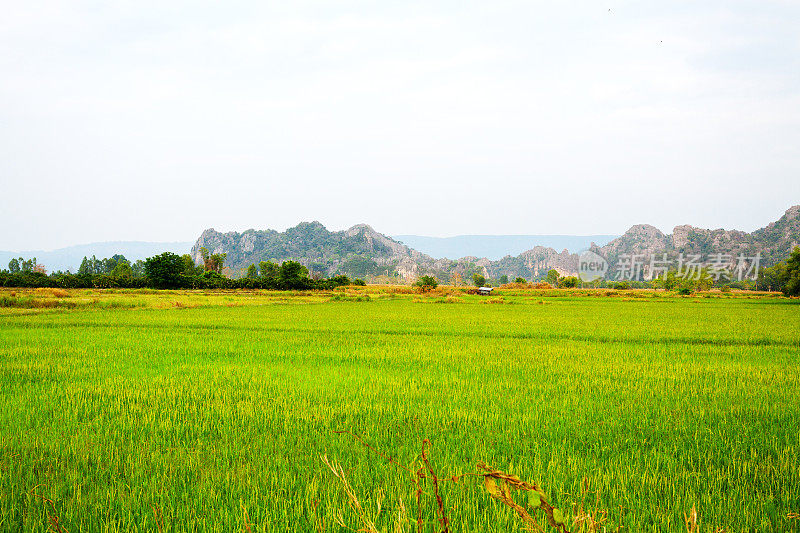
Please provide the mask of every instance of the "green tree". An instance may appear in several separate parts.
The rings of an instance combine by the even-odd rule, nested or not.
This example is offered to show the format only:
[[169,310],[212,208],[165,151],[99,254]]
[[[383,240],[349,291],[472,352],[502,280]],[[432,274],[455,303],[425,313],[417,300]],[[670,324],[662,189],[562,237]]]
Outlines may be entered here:
[[579,281],[577,277],[573,276],[565,277],[559,280],[559,287],[566,288],[574,288],[578,286]]
[[281,266],[278,275],[278,283],[282,289],[302,289],[308,287],[310,280],[308,276],[308,270],[301,263],[294,261],[285,261]]
[[554,269],[550,269],[552,270],[549,270],[546,276],[545,281],[554,286],[558,286],[558,282],[560,277],[559,273]]
[[21,257],[19,258],[20,264],[20,271],[26,273],[35,272],[37,265],[37,257],[30,258],[32,259],[25,260]]
[[247,269],[246,277],[252,279],[254,279],[258,277],[258,269],[255,264],[250,264]]
[[143,260],[138,260],[131,265],[132,273],[132,277],[141,278],[145,276],[145,269],[144,271],[145,263]]
[[85,255],[80,265],[77,273],[80,275],[88,275],[92,274],[91,267],[91,266],[88,259]]
[[20,267],[19,260],[16,258],[12,258],[9,262],[8,266],[9,272],[14,273],[19,273],[20,271]]
[[170,252],[166,252],[159,255],[146,259],[144,266],[145,274],[153,287],[164,289],[175,288],[179,288],[182,284],[182,274],[184,270],[184,263],[181,257],[176,254]]
[[98,259],[94,255],[90,258],[84,256],[78,271],[78,274],[85,275],[93,275],[98,274],[105,273],[103,266],[103,261]]
[[438,285],[437,280],[433,277],[428,275],[424,275],[417,280],[413,285],[424,291],[435,289]]
[[214,270],[218,273],[222,273],[224,266],[225,261],[227,257],[227,253],[220,253],[216,254],[212,254],[211,259],[212,257],[212,263]]
[[713,285],[714,281],[706,268],[702,268],[700,271],[700,276],[695,280],[696,284],[697,290],[709,290]]
[[505,275],[500,276],[500,277],[498,280],[501,285],[509,283],[509,279],[507,275],[503,274]]
[[110,275],[116,278],[126,278],[133,277],[133,271],[130,264],[127,260],[123,259],[116,262],[116,263],[113,269],[110,273]]
[[763,291],[782,291],[785,285],[787,279],[786,266],[784,263],[778,263],[770,267],[766,267],[759,270],[758,276],[756,282],[756,289]]
[[664,284],[663,282],[664,289],[669,290],[673,290],[677,288],[679,284],[679,279],[675,270],[669,270],[664,278]]
[[204,264],[205,271],[211,271],[221,273],[228,253],[222,253],[212,254],[204,247],[200,247],[201,254]]
[[280,270],[280,266],[274,262],[268,261],[260,261],[259,264],[259,271],[260,275],[265,281],[273,283],[277,283],[278,275]]
[[784,294],[791,296],[800,296],[800,245],[793,250],[793,251],[786,263],[785,271],[786,273],[786,282],[783,289]]
[[485,285],[486,281],[485,276],[482,276],[484,275],[478,273],[474,273],[472,277],[473,281],[473,284],[477,287],[481,287]]
[[527,281],[525,278],[521,277],[517,277],[515,280],[515,283],[527,283]]
[[94,273],[103,274],[111,274],[120,262],[128,262],[124,255],[118,254],[114,254],[112,257],[100,260],[99,263],[99,271]]
[[337,275],[328,279],[329,282],[335,286],[342,286],[354,284],[347,275]]
[[199,267],[195,264],[194,260],[190,254],[182,254],[181,257],[183,264],[183,272],[185,275],[194,276],[201,275],[205,269],[203,267]]

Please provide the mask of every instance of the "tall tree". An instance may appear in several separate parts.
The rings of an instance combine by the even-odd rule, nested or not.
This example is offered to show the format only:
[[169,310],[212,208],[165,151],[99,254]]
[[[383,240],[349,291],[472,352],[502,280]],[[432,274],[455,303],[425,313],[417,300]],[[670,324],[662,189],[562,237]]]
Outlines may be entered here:
[[227,255],[227,253],[210,254],[206,247],[201,247],[201,254],[204,264],[205,271],[213,271],[218,273],[222,272]]
[[80,275],[88,275],[92,274],[90,262],[86,256],[85,255],[80,265],[77,273]]
[[176,254],[170,252],[166,252],[161,254],[147,259],[144,266],[145,273],[150,282],[154,287],[166,289],[173,288],[179,288],[182,284],[182,275],[184,267],[184,263],[181,257]]
[[140,278],[145,276],[145,262],[142,260],[138,260],[131,265],[132,272],[132,276],[136,278]]
[[190,254],[183,254],[181,257],[184,264],[184,274],[189,275],[201,275],[204,269],[195,265],[194,260]]
[[287,261],[282,263],[278,275],[278,282],[281,288],[288,289],[300,289],[307,288],[309,284],[308,270],[301,263],[294,261]]
[[786,274],[786,282],[783,291],[786,295],[793,296],[800,296],[800,245],[793,250],[793,251],[789,258],[786,262],[786,266],[785,270]]
[[123,258],[124,259],[116,261],[114,268],[110,271],[110,275],[116,278],[127,278],[133,276],[133,271],[129,262]]
[[37,264],[36,256],[30,259],[25,260],[21,257],[19,258],[20,264],[20,268],[21,272],[29,273],[34,271]]

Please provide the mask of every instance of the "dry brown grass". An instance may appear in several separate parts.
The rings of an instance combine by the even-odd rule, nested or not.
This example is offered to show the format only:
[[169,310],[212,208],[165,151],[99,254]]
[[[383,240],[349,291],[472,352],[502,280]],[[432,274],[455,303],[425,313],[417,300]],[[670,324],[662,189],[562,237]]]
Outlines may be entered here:
[[506,300],[502,297],[496,297],[498,298],[493,298],[487,299],[481,302],[481,303],[486,304],[509,304],[513,302]]
[[699,530],[699,524],[697,511],[695,506],[693,505],[689,513],[684,513],[685,523],[687,533],[697,533]]
[[[581,501],[573,505],[573,517],[572,527],[576,533],[599,533],[606,530],[604,525],[608,519],[608,512],[600,507],[600,490],[590,490],[590,482],[588,477],[584,477],[581,484]],[[587,502],[590,494],[594,494],[594,505],[590,508]],[[621,529],[619,526],[615,531]]]
[[497,288],[504,289],[529,289],[533,288],[533,284],[527,282],[523,283],[512,282],[510,283],[502,284]]
[[386,293],[393,294],[410,294],[414,293],[414,289],[409,286],[391,286],[384,289]]
[[42,297],[65,298],[71,296],[69,292],[63,289],[57,288],[36,288],[33,292],[36,297]]
[[0,296],[0,308],[42,309],[61,308],[74,308],[78,305],[74,302],[64,301],[57,299],[45,298],[23,297],[9,296],[11,297]]

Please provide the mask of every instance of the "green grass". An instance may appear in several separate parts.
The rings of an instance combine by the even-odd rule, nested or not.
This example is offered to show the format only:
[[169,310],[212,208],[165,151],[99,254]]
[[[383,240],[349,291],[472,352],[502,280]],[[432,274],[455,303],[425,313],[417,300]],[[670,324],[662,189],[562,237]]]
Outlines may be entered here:
[[[361,528],[338,483],[320,459],[323,454],[341,464],[361,503],[380,529],[391,530],[401,500],[412,516],[417,511],[409,476],[337,430],[353,431],[374,447],[407,465],[416,459],[426,437],[433,466],[441,477],[474,470],[480,461],[543,485],[556,505],[570,513],[586,476],[613,528],[624,524],[626,531],[683,531],[683,514],[696,504],[704,531],[800,531],[800,522],[786,516],[800,510],[800,307],[797,300],[725,296],[680,298],[633,291],[624,297],[557,292],[510,291],[488,299],[475,296],[408,295],[370,288],[325,294],[117,291],[74,291],[66,298],[77,305],[0,308],[0,531],[47,531],[49,506],[37,495],[51,499],[66,531],[157,531],[155,514],[162,513],[164,531],[244,531],[246,515],[253,531],[342,531],[336,516],[354,530]],[[489,497],[476,477],[444,485],[443,496],[452,531],[522,531],[521,524],[512,511]],[[438,531],[431,485],[425,486],[425,531]],[[6,292],[4,298],[44,298],[48,295]]]

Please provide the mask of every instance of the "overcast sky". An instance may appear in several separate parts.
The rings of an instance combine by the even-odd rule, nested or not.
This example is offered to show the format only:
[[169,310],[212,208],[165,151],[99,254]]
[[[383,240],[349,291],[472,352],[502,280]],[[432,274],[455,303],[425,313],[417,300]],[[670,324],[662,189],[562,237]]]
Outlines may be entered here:
[[636,223],[651,223],[668,233],[677,224],[754,230],[777,218],[800,197],[800,1],[543,2],[217,2],[5,2],[0,29],[0,250],[46,249],[103,240],[193,241],[208,226],[219,230],[282,229],[315,218],[333,230],[364,222],[386,234],[616,234]]

